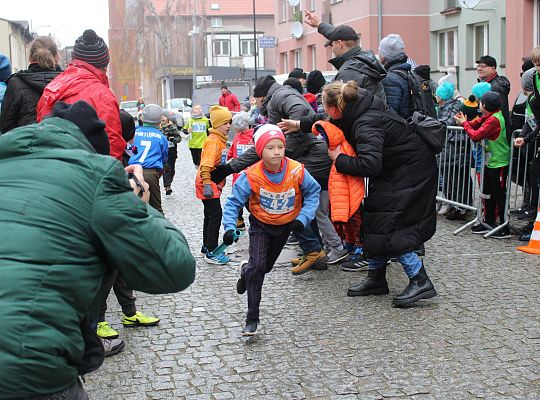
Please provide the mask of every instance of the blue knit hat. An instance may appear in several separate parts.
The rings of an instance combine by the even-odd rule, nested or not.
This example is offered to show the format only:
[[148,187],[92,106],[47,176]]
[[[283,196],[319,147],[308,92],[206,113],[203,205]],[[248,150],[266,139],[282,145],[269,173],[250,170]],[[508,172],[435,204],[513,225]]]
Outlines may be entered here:
[[9,58],[2,54],[0,54],[0,82],[3,82],[8,79],[11,75],[11,66]]
[[447,101],[453,97],[455,88],[453,84],[447,81],[442,84],[442,85],[438,87],[435,94],[443,101]]
[[487,82],[479,82],[472,87],[472,94],[477,98],[475,99],[480,100],[484,94],[490,91],[491,91],[491,84]]

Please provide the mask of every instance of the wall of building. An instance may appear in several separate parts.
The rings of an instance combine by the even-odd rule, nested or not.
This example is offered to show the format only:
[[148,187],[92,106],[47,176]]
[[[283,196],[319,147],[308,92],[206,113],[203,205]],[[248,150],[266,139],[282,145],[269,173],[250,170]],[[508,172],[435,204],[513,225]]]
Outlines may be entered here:
[[[283,18],[284,3],[288,0],[275,0],[276,12],[276,35],[278,39],[278,55],[277,70],[281,73],[286,73],[295,67],[295,51],[301,50],[302,58],[300,67],[308,71],[314,69],[329,70],[333,68],[327,61],[333,57],[331,49],[323,47],[326,39],[313,28],[304,23],[304,29],[303,36],[299,39],[291,38],[291,29],[293,21],[293,8],[287,5],[287,18]],[[399,0],[383,0],[382,5],[382,23],[381,32],[383,37],[391,33],[397,33],[401,35],[406,45],[406,53],[420,64],[429,62],[429,0],[411,0],[406,2]],[[379,0],[343,0],[333,4],[328,0],[302,0],[303,9],[312,10],[322,21],[331,23],[335,25],[345,24],[350,26],[361,35],[361,46],[365,49],[377,50],[379,42]]]
[[25,33],[18,24],[15,24],[8,20],[0,19],[0,52],[10,58],[10,60],[13,74],[14,73],[20,70],[25,70],[28,65],[28,58],[29,50],[32,39],[27,32]]
[[484,24],[487,28],[487,46],[482,53],[492,55],[497,61],[499,66],[498,71],[501,75],[506,75],[507,45],[507,40],[500,38],[506,38],[506,0],[482,0],[475,9],[462,9],[458,12],[448,15],[439,14],[446,9],[446,0],[432,0],[431,5],[431,11],[432,15],[430,24],[431,38],[431,57],[430,64],[435,78],[443,76],[449,67],[448,63],[439,62],[440,54],[439,33],[449,30],[457,31],[457,58],[452,65],[457,66],[458,74],[458,88],[465,98],[471,93],[472,86],[477,82],[476,61],[481,55],[476,54],[476,46],[475,26]]

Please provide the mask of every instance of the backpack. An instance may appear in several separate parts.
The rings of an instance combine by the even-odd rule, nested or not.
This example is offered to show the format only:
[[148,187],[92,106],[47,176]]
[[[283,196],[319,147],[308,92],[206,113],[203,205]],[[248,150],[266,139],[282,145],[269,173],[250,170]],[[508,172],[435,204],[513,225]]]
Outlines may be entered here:
[[428,80],[423,79],[417,74],[411,71],[395,70],[391,72],[397,73],[405,79],[407,79],[410,96],[409,106],[411,113],[418,112],[435,119],[437,116],[435,105],[433,98],[433,94]]
[[377,111],[373,113],[398,122],[409,127],[412,131],[417,133],[425,142],[433,153],[437,154],[441,152],[444,146],[446,139],[446,125],[436,119],[421,113],[417,111],[413,112],[412,116],[406,120],[400,116],[391,112],[381,112]]

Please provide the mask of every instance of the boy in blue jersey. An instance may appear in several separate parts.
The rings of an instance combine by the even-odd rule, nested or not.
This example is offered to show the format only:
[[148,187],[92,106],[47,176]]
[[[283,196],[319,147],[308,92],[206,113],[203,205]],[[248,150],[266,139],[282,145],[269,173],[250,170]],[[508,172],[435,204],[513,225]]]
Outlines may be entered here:
[[145,181],[149,184],[150,197],[149,204],[163,214],[161,203],[161,196],[159,180],[163,172],[163,168],[168,159],[168,141],[166,137],[160,130],[161,119],[163,112],[161,107],[155,104],[150,104],[145,106],[142,112],[142,117],[143,125],[136,128],[133,144],[139,151],[129,159],[129,165],[138,164],[142,165]]

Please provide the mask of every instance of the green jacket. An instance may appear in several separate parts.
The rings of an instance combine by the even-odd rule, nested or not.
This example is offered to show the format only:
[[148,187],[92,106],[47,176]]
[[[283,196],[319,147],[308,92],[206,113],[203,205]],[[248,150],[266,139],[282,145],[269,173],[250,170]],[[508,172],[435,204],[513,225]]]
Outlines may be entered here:
[[210,126],[209,119],[203,115],[197,118],[190,117],[186,122],[183,128],[186,132],[190,127],[192,130],[188,144],[188,148],[202,149],[204,143],[207,137],[207,133]]
[[[95,321],[100,302],[108,295],[102,286],[111,271],[110,267],[119,269],[131,289],[152,293],[170,293],[186,289],[195,279],[195,261],[181,232],[133,193],[121,163],[111,157],[96,154],[82,132],[71,122],[56,118],[49,118],[40,123],[18,128],[0,136],[0,318],[3,324],[0,339],[0,398],[9,399],[32,395],[58,392],[74,384],[78,373],[88,369],[83,358],[85,344],[81,331],[85,321]],[[101,357],[93,370],[102,362]]]

